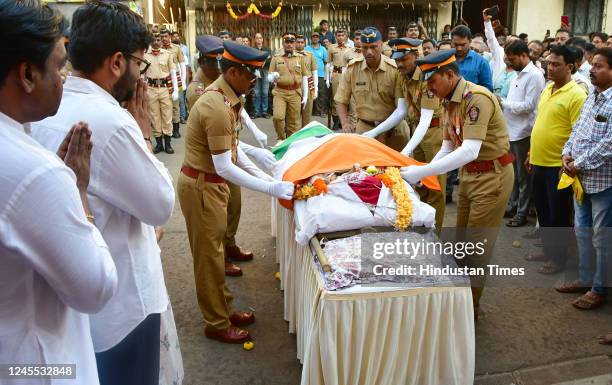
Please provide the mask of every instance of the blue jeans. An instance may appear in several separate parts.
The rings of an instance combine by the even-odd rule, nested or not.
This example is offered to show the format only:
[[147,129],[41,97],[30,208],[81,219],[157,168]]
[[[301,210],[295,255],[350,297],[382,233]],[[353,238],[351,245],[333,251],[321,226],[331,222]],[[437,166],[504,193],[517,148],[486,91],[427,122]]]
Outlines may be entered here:
[[269,89],[268,74],[268,70],[264,70],[260,70],[261,78],[257,78],[254,90],[255,96],[254,95],[255,113],[257,115],[262,115],[268,113],[268,95]]
[[606,294],[610,275],[609,269],[612,265],[612,186],[604,191],[594,194],[585,194],[581,206],[575,200],[575,229],[579,254],[579,274],[581,283],[592,285],[592,291],[599,294]]
[[185,120],[186,120],[188,115],[188,114],[186,106],[186,91],[181,91],[179,94],[180,119]]

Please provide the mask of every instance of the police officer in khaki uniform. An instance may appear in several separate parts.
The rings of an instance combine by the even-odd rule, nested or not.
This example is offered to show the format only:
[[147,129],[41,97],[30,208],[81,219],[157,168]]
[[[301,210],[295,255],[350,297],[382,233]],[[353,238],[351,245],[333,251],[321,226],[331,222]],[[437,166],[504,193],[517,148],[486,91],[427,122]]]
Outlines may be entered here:
[[255,70],[263,66],[268,54],[235,42],[225,41],[223,58],[221,62],[222,75],[209,86],[192,107],[187,124],[185,143],[185,157],[177,185],[178,198],[184,215],[194,264],[195,279],[198,302],[206,324],[205,333],[206,337],[229,343],[242,343],[250,338],[249,332],[241,328],[254,322],[255,318],[253,312],[231,312],[232,295],[225,284],[223,243],[227,225],[227,208],[230,192],[225,180],[282,199],[291,199],[294,188],[292,183],[276,181],[255,166],[238,146],[238,132],[236,128],[239,123],[242,106],[240,95],[250,92],[256,79]]
[[[395,60],[402,77],[403,98],[405,103],[398,103],[396,110],[387,120],[379,125],[368,134],[372,137],[379,135],[397,125],[400,119],[406,118],[410,133],[410,140],[406,146],[401,152],[405,155],[410,156],[419,161],[427,163],[431,162],[440,149],[442,141],[442,126],[439,119],[444,116],[444,108],[438,97],[428,90],[416,63],[422,41],[417,39],[405,38],[397,38],[389,41],[389,45],[392,50],[391,59]],[[439,180],[441,187],[441,191],[431,190],[423,186],[416,187],[422,201],[426,202],[436,209],[436,225],[439,230],[442,226],[444,217],[445,205],[444,193],[445,189],[446,175],[440,175]]]
[[336,106],[334,102],[338,89],[340,83],[340,79],[344,68],[346,67],[348,63],[345,59],[345,53],[354,49],[345,44],[348,37],[346,30],[340,28],[336,30],[336,44],[331,44],[328,49],[328,67],[326,84],[329,89],[331,87],[331,99],[332,104],[331,111],[333,122],[333,129],[336,130],[341,128],[341,123],[336,110]]
[[[459,241],[483,242],[485,252],[481,255],[475,253],[457,261],[460,265],[485,268],[490,259],[513,185],[514,176],[512,163],[513,157],[509,152],[509,137],[501,108],[495,96],[485,88],[465,80],[460,75],[453,50],[435,52],[417,61],[429,89],[446,103],[446,113],[447,129],[443,130],[443,145],[430,164],[423,166],[411,166],[401,169],[402,177],[410,183],[415,183],[424,176],[444,174],[453,169],[460,168],[460,181],[457,208],[457,235]],[[485,276],[471,276],[475,315],[477,320],[480,299],[485,281]]]
[[199,36],[196,40],[196,47],[200,54],[198,60],[199,67],[194,76],[186,91],[186,100],[188,112],[192,107],[198,98],[203,94],[204,90],[221,75],[220,62],[223,52],[223,41],[218,37],[209,35]]
[[[186,80],[186,64],[180,46],[171,42],[170,31],[164,28],[160,31],[160,35],[162,43],[162,48],[171,52],[175,67],[175,71],[177,78],[178,86],[182,91]],[[180,133],[179,129],[180,125],[180,112],[179,101],[172,99],[172,114],[173,136],[175,138],[180,138]]]
[[295,48],[296,34],[288,32],[283,34],[283,51],[274,55],[271,60],[268,76],[270,83],[274,83],[273,98],[273,123],[279,140],[282,140],[301,129],[301,109],[306,106],[309,98],[308,83],[308,79],[311,75],[306,66],[305,57],[295,52]]
[[311,122],[312,118],[312,113],[314,100],[318,98],[318,79],[316,79],[317,69],[318,69],[316,59],[312,53],[308,51],[305,51],[306,40],[304,35],[296,35],[296,52],[304,56],[304,61],[308,72],[311,74],[308,78],[309,97],[307,102],[302,111],[301,118],[301,128]]
[[[400,74],[394,61],[381,54],[382,39],[380,33],[375,27],[367,27],[362,31],[361,38],[363,59],[357,58],[351,61],[342,76],[337,93],[335,97],[336,107],[344,132],[355,132],[362,134],[370,130],[388,118],[396,108],[396,103],[402,96],[402,84]],[[408,141],[406,122],[402,120],[395,128],[376,137],[379,141],[400,152]],[[348,114],[348,106],[353,95],[355,100],[355,110],[358,120],[356,127],[352,127]]]
[[[219,37],[208,35],[203,35],[196,38],[196,47],[200,53],[198,61],[200,67],[194,79],[188,87],[186,97],[189,111],[204,91],[221,75],[220,61],[224,51],[223,42]],[[230,192],[230,196],[227,211],[227,228],[224,241],[225,249],[225,275],[235,277],[243,275],[242,269],[231,261],[242,262],[253,260],[254,256],[252,252],[242,250],[236,243],[235,238],[240,221],[241,211],[241,187],[231,182],[227,182]]]
[[[360,40],[361,31],[359,30],[359,34],[355,33],[355,37],[353,38],[354,46],[354,50],[346,50],[344,54],[344,61],[348,64],[354,59],[359,58],[363,59],[363,56],[361,52],[361,38]],[[357,116],[355,110],[355,98],[352,94],[349,104],[349,117],[352,127],[356,127],[358,121]],[[345,71],[347,67],[343,67],[343,71]]]
[[[174,153],[171,143],[172,128],[171,124],[172,120],[172,100],[178,100],[178,93],[177,80],[174,70],[174,63],[170,52],[165,50],[161,49],[161,40],[159,35],[155,35],[150,50],[144,54],[144,59],[151,63],[145,74],[148,84],[147,90],[153,127],[153,134],[157,144],[152,152],[157,153],[164,151],[169,154]],[[172,94],[169,93],[167,77],[171,77],[173,88]]]

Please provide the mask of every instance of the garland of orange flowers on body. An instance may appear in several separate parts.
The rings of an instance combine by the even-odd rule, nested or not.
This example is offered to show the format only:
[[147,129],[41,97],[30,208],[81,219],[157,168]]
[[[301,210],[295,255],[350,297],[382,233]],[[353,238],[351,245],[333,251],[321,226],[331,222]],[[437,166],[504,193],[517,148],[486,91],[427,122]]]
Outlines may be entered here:
[[398,168],[394,167],[387,167],[384,173],[379,178],[391,191],[396,204],[396,220],[394,225],[397,230],[404,231],[412,224],[413,206],[405,184],[402,179]]
[[253,13],[261,18],[269,20],[276,18],[280,14],[282,7],[282,2],[278,4],[277,8],[275,10],[272,14],[264,14],[260,12],[260,11],[254,3],[251,3],[247,9],[247,13],[239,16],[235,13],[230,3],[227,1],[226,6],[227,10],[231,17],[235,20],[241,21],[246,19],[252,15]]

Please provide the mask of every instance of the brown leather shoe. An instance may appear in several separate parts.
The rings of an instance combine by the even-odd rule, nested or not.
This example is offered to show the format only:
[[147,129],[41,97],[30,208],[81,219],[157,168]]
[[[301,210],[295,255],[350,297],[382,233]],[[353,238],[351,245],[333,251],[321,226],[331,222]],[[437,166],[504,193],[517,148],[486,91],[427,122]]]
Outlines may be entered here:
[[225,247],[226,257],[233,261],[244,262],[253,260],[254,256],[252,252],[248,251],[242,251],[239,246],[234,245]]
[[225,265],[225,274],[226,276],[230,276],[237,277],[242,276],[242,271],[240,267],[230,262],[226,262]]
[[239,328],[234,326],[231,326],[226,329],[221,329],[205,328],[205,336],[208,338],[217,340],[221,342],[233,344],[238,344],[243,343],[250,339],[250,335],[248,331]]
[[244,326],[249,325],[255,322],[255,317],[253,312],[235,312],[233,313],[232,313],[229,319],[233,326]]

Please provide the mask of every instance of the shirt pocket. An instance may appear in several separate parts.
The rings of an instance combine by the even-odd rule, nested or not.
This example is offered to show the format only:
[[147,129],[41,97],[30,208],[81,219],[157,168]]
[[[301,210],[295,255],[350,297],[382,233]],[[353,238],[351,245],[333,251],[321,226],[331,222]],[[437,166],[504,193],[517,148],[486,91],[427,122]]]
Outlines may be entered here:
[[169,67],[168,63],[161,63],[160,62],[159,67],[162,72],[168,73],[169,71]]

